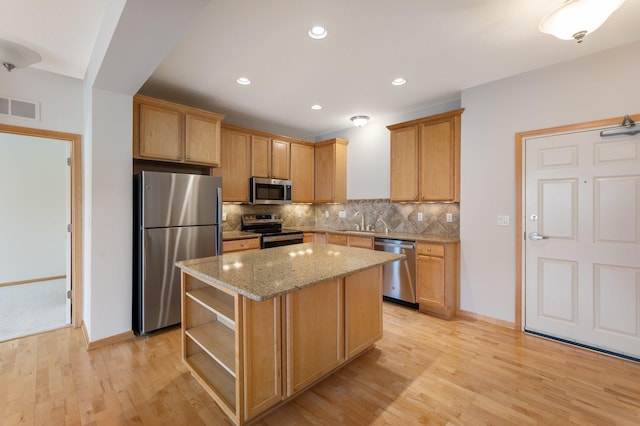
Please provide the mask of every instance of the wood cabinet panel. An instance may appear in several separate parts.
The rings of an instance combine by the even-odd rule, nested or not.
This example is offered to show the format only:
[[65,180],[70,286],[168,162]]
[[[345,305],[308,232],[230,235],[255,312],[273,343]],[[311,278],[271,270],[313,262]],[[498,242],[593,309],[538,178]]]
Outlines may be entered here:
[[287,352],[286,357],[287,379],[287,396],[290,396],[309,385],[344,362],[344,329],[343,280],[333,280],[300,290],[286,295],[286,330]]
[[199,163],[219,166],[221,161],[220,152],[220,121],[207,118],[202,116],[190,114],[186,114],[185,137],[185,160],[192,163]]
[[290,179],[290,143],[282,140],[272,139],[271,144],[271,177],[278,179]]
[[210,112],[140,95],[135,95],[133,105],[133,158],[167,161],[210,166],[216,166],[220,164],[220,124],[224,116]]
[[223,253],[228,253],[238,251],[242,251],[256,249],[260,249],[260,237],[255,238],[241,239],[235,240],[231,240],[223,241],[222,248]]
[[455,317],[458,308],[459,280],[458,272],[459,258],[459,247],[458,243],[440,244],[417,243],[417,297],[420,311],[447,318]]
[[387,127],[391,132],[390,166],[391,170],[390,177],[391,200],[399,202],[422,201],[459,201],[460,161],[460,131],[461,115],[465,109],[456,110]]
[[182,115],[179,111],[170,110],[152,105],[140,104],[139,109],[140,118],[139,121],[139,157],[149,159],[157,159],[173,161],[180,161],[183,157],[183,148]]
[[292,202],[297,203],[314,203],[314,147],[302,144],[292,143],[290,150],[291,150],[290,169],[292,185]]
[[270,163],[271,159],[270,140],[269,138],[260,136],[252,135],[251,138],[251,176],[264,177],[266,178],[270,177]]
[[374,237],[364,237],[349,235],[348,238],[348,247],[357,247],[369,249],[374,249]]
[[418,201],[418,163],[419,159],[418,152],[418,128],[415,126],[391,132],[390,153],[390,168],[391,172],[390,183],[390,195],[391,201]]
[[315,203],[346,203],[347,199],[347,192],[346,188],[347,176],[347,147],[348,141],[336,138],[331,140],[317,143],[315,147]]
[[366,349],[382,337],[382,267],[375,267],[345,277],[345,358],[349,359]]
[[256,302],[247,298],[243,298],[243,321],[244,397],[244,418],[249,419],[275,405],[283,400],[282,365],[282,297],[277,297],[261,302]]
[[348,239],[346,235],[329,233],[327,235],[327,243],[329,244],[333,244],[345,246],[348,246]]
[[221,131],[221,167],[215,168],[212,174],[223,178],[222,191],[223,201],[228,202],[249,202],[249,179],[251,176],[251,137],[249,134],[233,130],[224,129],[224,125]]

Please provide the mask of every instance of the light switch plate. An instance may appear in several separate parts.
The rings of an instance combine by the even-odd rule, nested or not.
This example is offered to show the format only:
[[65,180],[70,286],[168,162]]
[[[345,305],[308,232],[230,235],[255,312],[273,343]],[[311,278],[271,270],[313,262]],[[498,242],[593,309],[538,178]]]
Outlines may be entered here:
[[300,218],[302,217],[302,212],[301,210],[297,210],[297,217]]
[[450,223],[453,222],[453,217],[452,213],[447,213],[446,216],[446,222]]
[[500,226],[509,226],[510,222],[510,217],[508,216],[497,216],[497,225]]
[[325,218],[329,218],[329,211],[325,211]]
[[344,211],[339,211],[339,218],[343,219],[346,218],[346,211],[342,210]]

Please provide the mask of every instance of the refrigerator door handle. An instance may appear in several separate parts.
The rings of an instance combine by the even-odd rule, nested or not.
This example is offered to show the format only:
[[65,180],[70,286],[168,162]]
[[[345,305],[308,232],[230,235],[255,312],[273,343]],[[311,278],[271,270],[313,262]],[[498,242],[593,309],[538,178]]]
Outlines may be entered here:
[[217,227],[218,232],[216,244],[216,255],[218,256],[222,255],[222,238],[223,220],[222,203],[223,205],[222,192],[222,187],[218,185],[217,190],[217,215],[216,222],[218,225],[218,229]]

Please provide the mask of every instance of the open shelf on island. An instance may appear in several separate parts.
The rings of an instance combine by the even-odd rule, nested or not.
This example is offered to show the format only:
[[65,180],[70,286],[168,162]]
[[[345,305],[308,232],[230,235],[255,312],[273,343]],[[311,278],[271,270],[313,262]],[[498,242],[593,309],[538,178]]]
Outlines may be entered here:
[[[199,379],[205,383],[209,389],[220,397],[234,414],[236,411],[236,379],[231,375],[208,355],[204,351],[194,351],[189,355],[187,355],[185,360],[193,370],[199,377]],[[188,338],[186,341],[187,346],[195,344]]]
[[185,333],[210,356],[216,360],[230,374],[235,378],[235,336],[233,331],[218,321],[211,321],[186,330]]
[[205,308],[214,312],[217,316],[221,316],[230,323],[234,323],[234,297],[212,287],[208,286],[203,288],[193,289],[186,292],[187,297],[188,297],[195,301]]

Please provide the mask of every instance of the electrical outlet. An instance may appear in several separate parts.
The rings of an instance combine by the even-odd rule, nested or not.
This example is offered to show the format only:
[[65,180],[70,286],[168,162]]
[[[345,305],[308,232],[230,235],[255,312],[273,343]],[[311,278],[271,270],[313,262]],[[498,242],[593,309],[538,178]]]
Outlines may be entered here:
[[508,216],[497,216],[497,226],[509,226],[510,222],[510,217]]
[[446,222],[450,223],[453,222],[453,217],[452,213],[447,213],[446,216]]
[[225,221],[227,220],[227,214],[228,213],[224,212],[222,214],[222,220]]
[[325,218],[329,218],[329,211],[325,211]]
[[422,212],[418,212],[417,215],[417,220],[419,221],[423,221],[424,219],[423,214]]
[[346,211],[342,210],[344,211],[339,211],[339,218],[343,219],[346,218]]
[[297,210],[297,217],[300,218],[302,217],[302,212],[301,210]]

